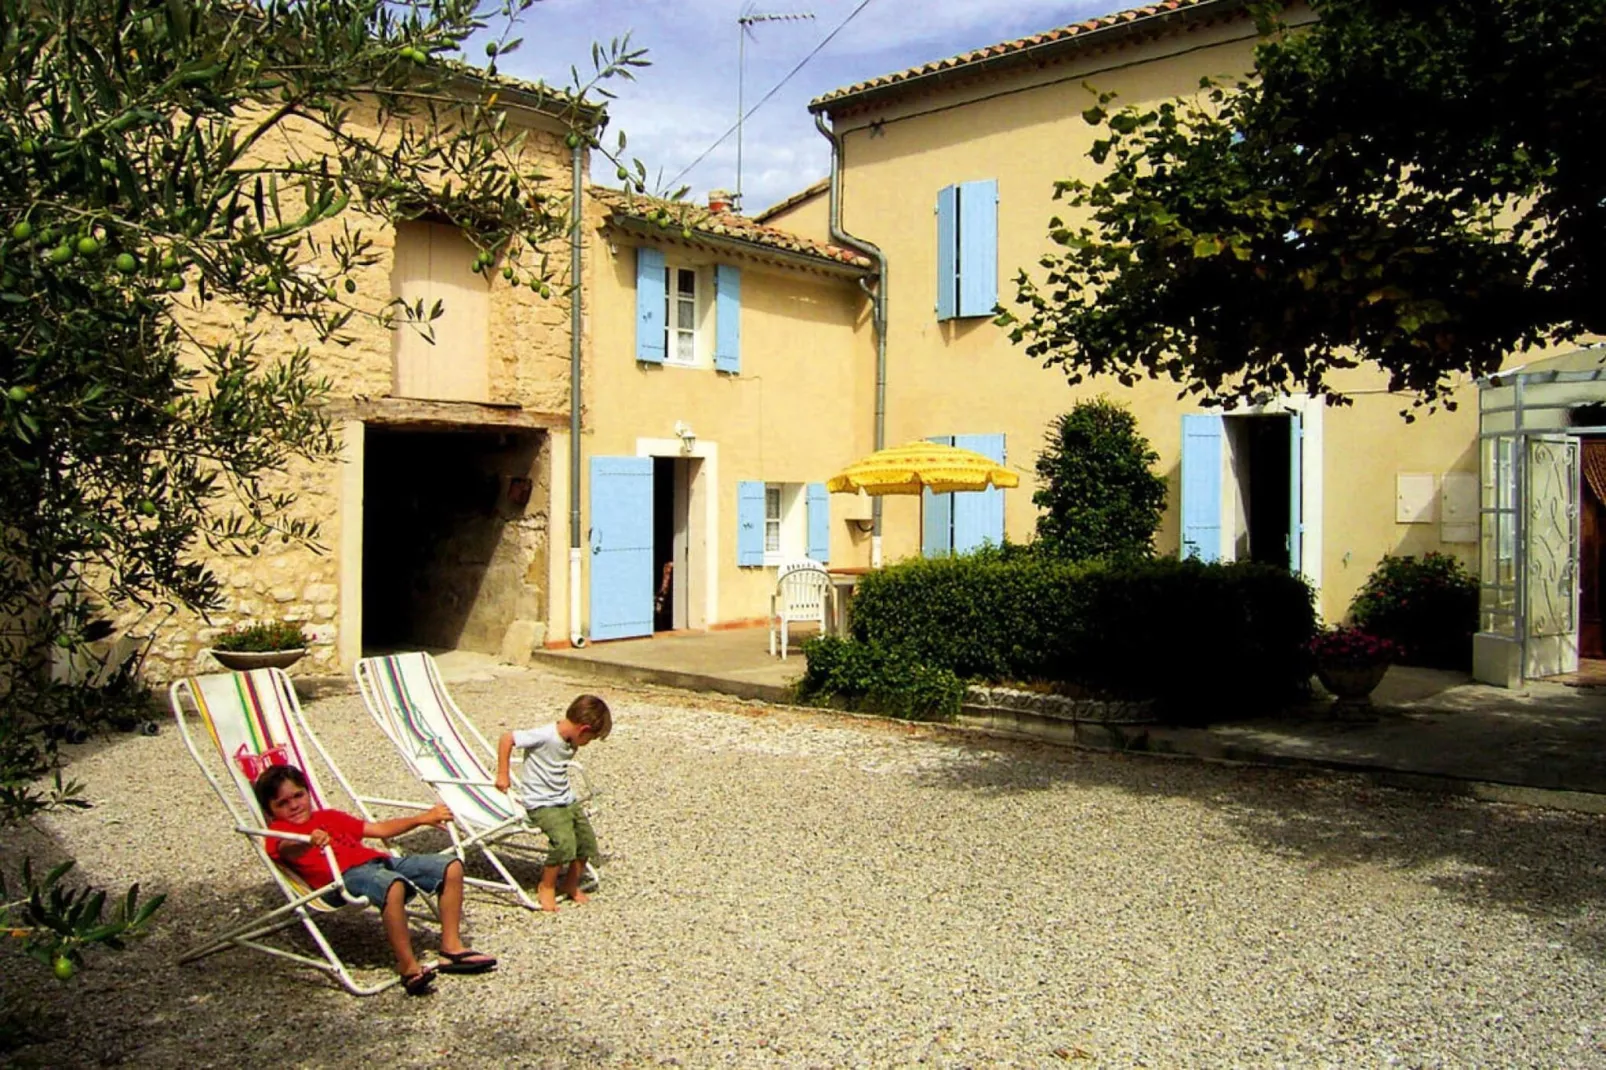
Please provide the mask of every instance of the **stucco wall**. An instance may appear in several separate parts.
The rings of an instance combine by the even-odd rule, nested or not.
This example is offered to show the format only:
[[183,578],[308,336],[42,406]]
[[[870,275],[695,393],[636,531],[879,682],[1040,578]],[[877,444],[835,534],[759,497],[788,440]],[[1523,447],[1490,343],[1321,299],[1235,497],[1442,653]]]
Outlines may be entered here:
[[[1117,104],[1141,104],[1196,93],[1202,76],[1238,76],[1252,67],[1253,24],[1239,20],[1014,74],[970,81],[835,119],[845,141],[843,188],[844,228],[880,245],[890,259],[888,442],[945,434],[1005,432],[1009,461],[1022,474],[1021,488],[1005,493],[1007,537],[1028,540],[1035,529],[1033,464],[1050,421],[1079,400],[1103,394],[1133,407],[1172,490],[1157,545],[1167,554],[1178,548],[1181,415],[1199,410],[1168,381],[1125,387],[1110,379],[1068,387],[1061,371],[1043,368],[986,318],[938,321],[934,309],[937,279],[935,205],[939,188],[980,178],[998,180],[999,301],[1012,304],[1015,275],[1053,248],[1046,235],[1051,216],[1068,216],[1065,204],[1051,198],[1056,179],[1096,179],[1098,171],[1086,154],[1097,132],[1080,118],[1093,99],[1086,86],[1118,94]],[[1442,544],[1436,525],[1395,524],[1395,474],[1476,471],[1475,390],[1462,390],[1460,412],[1433,414],[1408,425],[1398,414],[1409,400],[1387,395],[1379,376],[1359,373],[1345,381],[1356,393],[1354,406],[1321,411],[1322,468],[1320,551],[1306,569],[1319,573],[1323,615],[1337,620],[1382,553],[1447,549],[1472,561],[1473,544]],[[886,509],[886,549],[889,560],[919,552],[918,501],[893,499]]]
[[[792,483],[821,482],[871,448],[874,357],[866,300],[851,278],[784,266],[668,238],[660,242],[609,229],[593,263],[585,432],[582,439],[585,517],[590,518],[589,459],[595,456],[633,456],[675,448],[676,421],[692,428],[712,511],[693,516],[693,553],[709,552],[708,585],[694,593],[693,627],[754,620],[765,614],[774,584],[774,568],[737,567],[737,483],[746,480]],[[635,358],[636,247],[644,239],[661,248],[670,261],[706,268],[716,263],[735,264],[741,271],[741,369],[736,375],[695,368],[641,364]],[[842,519],[842,499],[832,496],[831,564],[868,564],[870,539]],[[589,591],[589,553],[582,588]],[[712,331],[712,308],[702,327]]]

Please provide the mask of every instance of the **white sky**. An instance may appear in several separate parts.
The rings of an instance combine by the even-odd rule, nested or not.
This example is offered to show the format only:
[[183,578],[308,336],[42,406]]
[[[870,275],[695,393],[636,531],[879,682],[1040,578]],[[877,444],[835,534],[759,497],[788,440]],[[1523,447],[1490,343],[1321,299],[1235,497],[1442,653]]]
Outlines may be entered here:
[[[633,45],[647,48],[652,65],[637,72],[636,82],[614,80],[606,146],[621,128],[630,140],[625,155],[642,159],[656,185],[665,185],[736,122],[739,16],[745,13],[813,13],[814,20],[755,25],[746,45],[745,96],[749,109],[861,3],[856,0],[543,0],[530,9],[516,35],[525,38],[521,49],[498,64],[504,74],[565,87],[572,64],[585,75],[591,70],[591,45],[630,33]],[[1134,6],[1139,0],[870,0],[862,11],[743,126],[743,209],[750,215],[827,175],[829,144],[816,132],[806,102],[833,89],[951,55]],[[736,140],[733,134],[680,180],[700,203],[710,188],[736,188]],[[599,157],[595,179],[616,186],[612,165]],[[485,57],[476,41],[467,58],[481,64]]]

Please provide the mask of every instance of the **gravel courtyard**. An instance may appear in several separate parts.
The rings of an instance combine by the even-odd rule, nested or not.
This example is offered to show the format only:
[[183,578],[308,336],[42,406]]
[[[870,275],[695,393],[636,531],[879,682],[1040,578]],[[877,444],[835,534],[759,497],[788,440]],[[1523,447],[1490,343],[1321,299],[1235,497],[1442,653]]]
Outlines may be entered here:
[[[170,894],[154,936],[126,955],[102,954],[65,986],[7,946],[0,954],[6,991],[34,1004],[53,1040],[18,1053],[22,1062],[50,1066],[611,1066],[1606,1067],[1606,819],[1390,791],[1353,779],[1069,751],[911,725],[757,706],[658,689],[599,686],[616,711],[614,736],[581,754],[605,793],[596,809],[604,887],[591,903],[542,917],[476,894],[468,900],[469,938],[503,963],[486,977],[442,977],[432,998],[352,998],[313,971],[240,950],[179,967],[176,954],[240,910],[278,899],[169,725],[158,738],[117,737],[75,749],[69,776],[86,783],[93,810],[54,816],[8,843],[0,864],[74,854],[97,885],[133,882]],[[365,790],[417,797],[354,694],[307,702],[308,713],[344,770]],[[455,696],[486,733],[552,720],[582,684],[542,672],[453,685]],[[390,961],[372,913],[328,922],[330,938],[365,977],[382,976]]]

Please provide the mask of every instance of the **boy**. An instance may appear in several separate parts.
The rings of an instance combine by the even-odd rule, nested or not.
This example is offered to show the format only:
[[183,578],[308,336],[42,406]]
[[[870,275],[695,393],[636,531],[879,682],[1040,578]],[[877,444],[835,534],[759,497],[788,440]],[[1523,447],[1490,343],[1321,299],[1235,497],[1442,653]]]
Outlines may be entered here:
[[[536,895],[543,911],[556,912],[559,891],[578,905],[590,899],[578,886],[587,861],[597,854],[595,835],[571,788],[567,765],[579,748],[596,739],[605,739],[611,731],[611,713],[606,703],[596,695],[582,694],[571,703],[563,717],[551,726],[505,732],[499,740],[496,788],[505,792],[510,788],[510,756],[515,745],[525,751],[517,795],[534,823],[547,835],[551,845]],[[559,886],[560,870],[564,878]]]
[[[443,804],[417,815],[370,823],[354,815],[334,809],[314,809],[305,774],[293,765],[275,765],[263,772],[252,785],[260,806],[270,820],[269,830],[307,835],[311,844],[269,837],[265,845],[270,858],[291,868],[312,888],[320,888],[334,880],[323,847],[330,847],[349,895],[364,897],[381,911],[382,923],[407,995],[418,996],[429,992],[437,969],[422,967],[413,954],[405,904],[416,888],[437,895],[441,930],[440,954],[446,961],[438,970],[447,973],[482,973],[495,967],[497,960],[464,946],[460,934],[464,871],[460,859],[440,854],[392,856],[363,845],[363,838],[388,839],[423,826],[439,826],[451,818]],[[325,897],[338,904],[343,901],[337,891]]]

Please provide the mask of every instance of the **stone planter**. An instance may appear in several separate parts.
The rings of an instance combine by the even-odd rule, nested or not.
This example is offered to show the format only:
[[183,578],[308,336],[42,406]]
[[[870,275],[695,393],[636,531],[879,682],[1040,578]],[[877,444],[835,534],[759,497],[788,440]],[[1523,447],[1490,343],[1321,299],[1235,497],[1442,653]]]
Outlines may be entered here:
[[1365,663],[1343,662],[1325,662],[1318,660],[1316,671],[1322,686],[1334,696],[1338,707],[1368,707],[1371,703],[1370,694],[1384,678],[1389,666],[1387,661]]
[[293,664],[306,654],[306,648],[302,647],[287,650],[254,652],[240,651],[225,651],[211,648],[207,651],[212,657],[226,668],[236,671],[246,671],[263,668],[286,668]]

